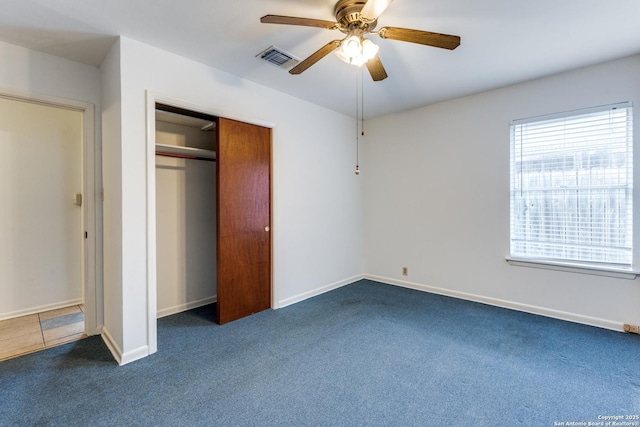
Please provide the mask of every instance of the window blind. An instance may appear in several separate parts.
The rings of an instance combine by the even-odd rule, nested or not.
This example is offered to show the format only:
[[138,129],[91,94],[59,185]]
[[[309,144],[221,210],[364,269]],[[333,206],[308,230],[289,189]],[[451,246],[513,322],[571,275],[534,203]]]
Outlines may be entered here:
[[511,179],[510,228],[512,257],[613,265],[632,266],[633,165],[632,110],[631,103],[621,103],[591,109],[511,121]]

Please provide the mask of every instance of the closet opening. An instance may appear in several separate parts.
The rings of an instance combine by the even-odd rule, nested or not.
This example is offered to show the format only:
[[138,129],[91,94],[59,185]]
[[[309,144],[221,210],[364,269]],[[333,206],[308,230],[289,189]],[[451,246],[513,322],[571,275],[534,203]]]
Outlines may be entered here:
[[[271,128],[176,107],[154,101],[154,146],[148,146],[155,154],[155,176],[151,179],[155,200],[149,207],[155,218],[150,244],[155,246],[155,255],[152,259],[154,287],[150,288],[150,294],[156,301],[156,309],[149,312],[150,328],[154,336],[155,324],[153,319],[212,304],[212,313],[219,325],[271,308]],[[155,351],[155,343],[151,342],[150,348]]]
[[160,318],[216,302],[217,293],[216,284],[217,279],[216,182],[216,130],[218,118],[213,116],[163,104],[156,103],[155,119],[156,157],[155,161],[156,195],[157,318]]

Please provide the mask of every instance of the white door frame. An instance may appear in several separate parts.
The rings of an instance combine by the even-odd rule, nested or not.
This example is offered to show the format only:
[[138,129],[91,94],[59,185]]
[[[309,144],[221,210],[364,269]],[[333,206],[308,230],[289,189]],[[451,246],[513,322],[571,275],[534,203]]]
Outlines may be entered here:
[[83,196],[82,211],[82,230],[86,231],[87,236],[83,241],[83,269],[82,273],[85,316],[85,334],[90,335],[96,335],[101,333],[103,324],[102,277],[102,223],[100,219],[102,210],[101,185],[101,178],[97,173],[100,160],[98,151],[96,147],[95,106],[90,103],[31,92],[18,91],[4,88],[0,88],[0,97],[78,111],[82,113],[82,192]]

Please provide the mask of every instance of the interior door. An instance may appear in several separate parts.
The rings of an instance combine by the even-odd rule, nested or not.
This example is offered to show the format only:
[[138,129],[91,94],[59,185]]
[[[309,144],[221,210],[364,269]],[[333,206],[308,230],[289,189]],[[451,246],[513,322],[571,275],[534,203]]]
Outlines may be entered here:
[[268,308],[271,304],[270,172],[271,150],[271,131],[267,128],[227,119],[220,118],[217,127],[217,269],[217,322],[223,324]]

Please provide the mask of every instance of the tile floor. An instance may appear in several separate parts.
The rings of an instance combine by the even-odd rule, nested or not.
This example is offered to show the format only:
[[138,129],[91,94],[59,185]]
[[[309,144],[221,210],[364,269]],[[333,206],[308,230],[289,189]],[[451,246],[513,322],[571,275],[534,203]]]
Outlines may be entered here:
[[31,315],[0,321],[0,361],[84,338],[84,308],[81,304],[68,307]]

